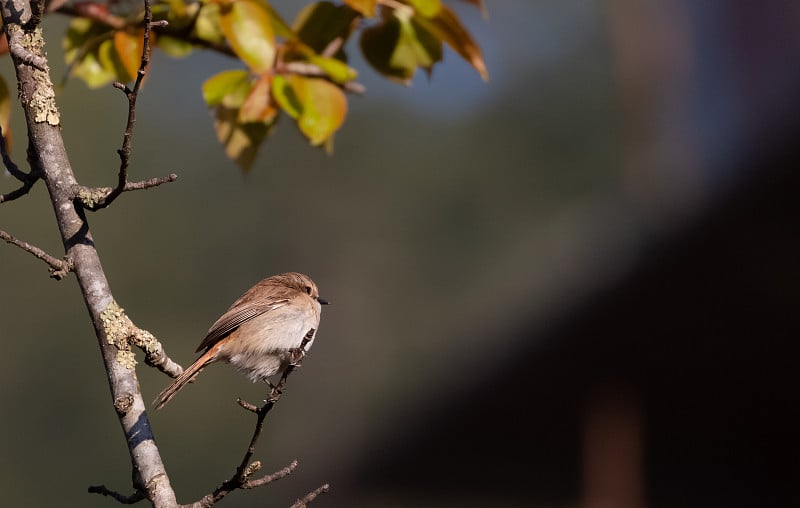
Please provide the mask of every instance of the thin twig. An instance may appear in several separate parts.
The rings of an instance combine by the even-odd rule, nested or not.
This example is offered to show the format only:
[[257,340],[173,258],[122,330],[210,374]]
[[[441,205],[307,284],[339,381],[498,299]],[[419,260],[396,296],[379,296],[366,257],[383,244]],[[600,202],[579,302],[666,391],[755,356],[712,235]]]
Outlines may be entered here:
[[[76,186],[74,190],[75,196],[84,208],[90,211],[96,211],[108,206],[110,197],[114,190],[110,187],[94,187]],[[156,177],[136,182],[127,182],[124,186],[122,192],[126,192],[138,190],[144,190],[159,186],[163,184],[176,181],[178,177],[176,174],[172,173],[163,177]]]
[[150,37],[153,26],[165,26],[163,20],[154,24],[151,7],[151,0],[144,0],[144,24],[143,45],[140,65],[132,88],[120,83],[114,83],[114,87],[122,90],[125,94],[129,103],[127,121],[121,148],[117,150],[120,160],[117,186],[107,195],[105,199],[99,202],[92,210],[98,210],[108,206],[124,191],[127,183],[131,152],[131,143],[136,117],[136,102],[140,88],[148,70],[152,51]]
[[8,155],[6,140],[0,126],[0,153],[3,163],[7,170],[13,177],[22,182],[22,186],[15,190],[4,194],[0,194],[0,203],[16,199],[28,193],[34,184],[38,181],[39,177],[33,170],[29,173],[22,172]]
[[[267,484],[291,474],[297,466],[297,461],[293,461],[289,466],[275,473],[256,479],[251,479],[252,475],[262,468],[260,461],[251,462],[258,441],[262,431],[265,418],[280,398],[287,381],[288,376],[302,362],[304,347],[308,338],[305,339],[298,351],[298,359],[288,366],[282,375],[277,385],[270,385],[270,393],[263,406],[258,406],[237,398],[237,403],[244,409],[257,415],[257,419],[251,439],[240,463],[232,477],[224,482],[211,493],[196,502],[185,506],[193,508],[207,508],[213,505],[230,493],[238,489],[252,489]],[[310,500],[320,494],[316,490],[305,497],[313,495]],[[313,336],[313,330],[308,334]]]
[[66,259],[59,259],[47,253],[43,250],[26,242],[17,239],[5,231],[0,230],[0,238],[8,243],[14,245],[31,254],[35,257],[43,261],[50,266],[49,270],[52,278],[59,280],[63,279],[66,275],[74,269],[71,261]]
[[320,494],[326,493],[330,490],[330,486],[327,483],[308,493],[304,497],[297,500],[290,508],[305,508],[307,505],[309,503],[316,499]]
[[[292,463],[278,471],[260,478],[252,480],[248,479],[241,481],[236,476],[226,481],[211,493],[205,496],[201,499],[188,505],[184,505],[184,508],[209,508],[221,500],[228,494],[238,489],[251,489],[266,485],[289,475],[297,468],[298,463],[295,459]],[[261,467],[261,463],[257,461],[247,467],[246,471],[251,475],[258,471]]]
[[137,491],[132,494],[127,496],[111,490],[104,485],[100,485],[96,486],[92,486],[88,487],[88,492],[111,497],[122,504],[134,504],[145,499],[146,497],[145,493],[141,491]]

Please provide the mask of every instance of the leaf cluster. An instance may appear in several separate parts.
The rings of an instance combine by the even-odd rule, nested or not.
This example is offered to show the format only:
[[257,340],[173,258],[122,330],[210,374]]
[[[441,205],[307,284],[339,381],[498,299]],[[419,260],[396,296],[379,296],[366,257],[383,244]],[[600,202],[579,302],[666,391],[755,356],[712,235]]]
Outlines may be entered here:
[[[250,169],[263,142],[282,115],[290,117],[311,144],[332,151],[334,133],[343,125],[347,112],[347,93],[364,91],[357,81],[358,72],[348,64],[346,45],[354,33],[359,33],[358,46],[368,64],[383,77],[408,85],[419,68],[429,74],[442,59],[444,44],[449,46],[487,80],[489,76],[479,47],[454,11],[440,0],[345,0],[339,3],[320,1],[302,7],[289,25],[266,0],[157,0],[152,9],[154,19],[163,23],[154,25],[154,46],[172,57],[184,57],[197,50],[211,50],[231,56],[242,64],[240,68],[223,71],[209,78],[202,86],[204,101],[214,112],[215,132],[228,157],[246,171]],[[144,9],[136,2],[109,2],[84,1],[56,7],[55,12],[73,16],[63,40],[67,69],[65,81],[70,75],[81,79],[90,87],[134,80],[142,58]],[[7,133],[8,90],[4,83],[0,83],[0,124]],[[463,0],[484,11],[483,0]]]

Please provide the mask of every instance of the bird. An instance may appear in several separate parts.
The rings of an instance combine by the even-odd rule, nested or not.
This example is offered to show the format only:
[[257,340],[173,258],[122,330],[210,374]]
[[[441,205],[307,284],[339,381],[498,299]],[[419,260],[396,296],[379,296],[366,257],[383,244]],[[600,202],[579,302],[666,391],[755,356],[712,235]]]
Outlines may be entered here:
[[268,378],[276,374],[286,375],[290,366],[296,365],[313,344],[320,321],[321,306],[329,303],[319,296],[318,288],[308,275],[296,272],[288,272],[265,278],[253,286],[234,302],[224,314],[215,321],[196,350],[203,353],[155,398],[153,404],[156,409],[161,409],[188,383],[192,381],[206,366],[214,362],[225,362],[231,364],[254,382],[265,381],[272,386]]

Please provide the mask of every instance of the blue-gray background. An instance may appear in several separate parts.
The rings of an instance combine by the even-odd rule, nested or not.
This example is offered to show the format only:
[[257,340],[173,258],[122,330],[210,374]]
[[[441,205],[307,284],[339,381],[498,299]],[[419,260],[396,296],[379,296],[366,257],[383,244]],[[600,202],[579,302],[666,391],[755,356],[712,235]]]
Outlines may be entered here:
[[[523,323],[536,329],[565,316],[586,297],[627,275],[651,240],[690,223],[743,177],[730,169],[760,129],[782,115],[798,87],[798,7],[790,2],[774,2],[764,9],[741,2],[668,3],[489,0],[489,21],[464,3],[455,5],[483,49],[492,79],[487,84],[451,51],[429,81],[421,74],[409,89],[381,80],[350,49],[368,92],[353,98],[332,158],[310,147],[285,118],[263,149],[250,175],[243,176],[222,153],[199,89],[203,79],[236,64],[227,58],[201,53],[176,61],[158,53],[139,103],[131,171],[133,180],[177,172],[179,181],[157,189],[129,194],[88,219],[115,297],[138,325],[157,335],[177,362],[188,363],[209,325],[242,291],[264,276],[292,269],[310,274],[333,305],[325,308],[317,343],[269,420],[256,456],[272,471],[298,458],[299,471],[272,487],[231,495],[224,506],[288,506],[294,498],[327,481],[335,488],[314,506],[512,506],[501,494],[478,499],[463,491],[436,500],[359,483],[359,470],[390,451],[392,438],[409,428],[424,428],[430,407],[480,381],[502,375],[503,363],[519,345],[509,331]],[[130,489],[129,460],[110,400],[91,325],[73,278],[53,283],[42,263],[10,246],[0,245],[0,408],[0,484],[10,506],[111,506],[113,501],[84,493],[87,485],[101,483],[123,492]],[[257,401],[264,391],[226,367],[214,366],[164,410],[150,417],[174,487],[183,503],[201,497],[230,475],[249,438],[253,419],[234,404],[235,396]],[[110,87],[90,92],[80,81],[70,81],[59,97],[64,135],[76,176],[86,186],[114,183],[126,109],[123,95]],[[43,184],[27,197],[0,207],[0,228],[59,255],[62,251]],[[45,23],[55,80],[63,74],[59,38],[66,21],[54,18]],[[149,401],[169,380],[141,365],[138,371],[145,398]],[[14,107],[14,156],[22,164],[25,142],[20,110]],[[14,179],[0,176],[0,191],[12,190]],[[284,1],[276,6],[289,17],[296,7]],[[8,60],[0,72],[13,84]]]

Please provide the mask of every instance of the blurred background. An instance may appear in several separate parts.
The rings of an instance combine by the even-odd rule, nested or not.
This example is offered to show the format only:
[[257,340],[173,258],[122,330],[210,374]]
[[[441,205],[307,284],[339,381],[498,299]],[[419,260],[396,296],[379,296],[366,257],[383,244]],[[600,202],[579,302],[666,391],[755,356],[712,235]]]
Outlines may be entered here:
[[[225,158],[200,95],[201,81],[233,64],[225,57],[198,54],[179,61],[158,54],[139,102],[132,165],[133,180],[177,172],[178,183],[128,195],[89,219],[115,297],[139,326],[157,334],[175,360],[187,365],[210,324],[246,289],[265,276],[289,270],[308,272],[329,301],[315,346],[271,415],[255,456],[271,472],[299,459],[298,471],[270,487],[229,495],[224,506],[285,506],[326,481],[333,486],[313,507],[608,507],[797,506],[800,502],[798,347],[800,289],[797,172],[800,119],[800,2],[489,0],[489,21],[464,2],[454,5],[483,49],[492,79],[487,85],[451,51],[429,81],[420,75],[409,89],[386,82],[360,63],[352,41],[350,52],[369,92],[354,98],[333,158],[309,147],[290,122],[282,122],[247,177]],[[91,483],[130,493],[130,464],[108,391],[93,331],[74,279],[53,282],[42,263],[12,246],[0,248],[0,408],[0,483],[9,506],[115,506],[114,501],[85,493]],[[254,418],[235,404],[237,396],[257,403],[266,392],[229,368],[214,365],[161,412],[149,414],[179,502],[195,501],[232,474],[249,440]],[[95,92],[72,80],[60,95],[65,139],[76,174],[83,184],[112,185],[126,112],[124,96],[110,87]],[[59,255],[63,252],[43,184],[28,197],[0,207],[0,228]],[[55,79],[63,74],[60,40],[66,20],[53,17],[45,23]],[[148,402],[168,383],[166,377],[140,364],[139,379]],[[20,110],[14,107],[15,159],[22,165],[26,143]],[[290,20],[297,4],[275,2]],[[16,187],[12,178],[0,177],[2,193]],[[13,84],[7,59],[0,71]]]

